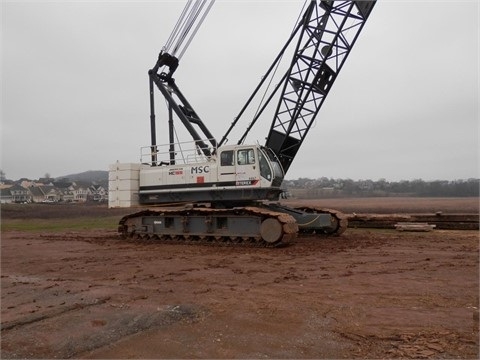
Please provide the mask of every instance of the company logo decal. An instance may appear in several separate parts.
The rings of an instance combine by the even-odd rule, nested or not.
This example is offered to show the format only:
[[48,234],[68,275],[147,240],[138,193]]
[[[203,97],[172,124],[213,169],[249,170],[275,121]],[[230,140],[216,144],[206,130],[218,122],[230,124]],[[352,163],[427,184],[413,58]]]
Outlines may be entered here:
[[168,173],[168,175],[183,175],[183,169],[170,169]]
[[210,168],[209,165],[204,165],[206,166],[195,166],[191,168],[191,174],[197,174],[208,173],[210,172]]
[[236,186],[252,186],[257,184],[259,180],[239,180],[241,181],[236,181]]

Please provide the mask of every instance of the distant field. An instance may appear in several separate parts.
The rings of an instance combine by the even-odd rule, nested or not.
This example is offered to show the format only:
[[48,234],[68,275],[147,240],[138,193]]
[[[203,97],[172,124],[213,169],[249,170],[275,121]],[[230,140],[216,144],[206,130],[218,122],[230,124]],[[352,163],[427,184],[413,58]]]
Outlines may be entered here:
[[60,218],[56,218],[42,219],[38,218],[24,219],[18,219],[20,218],[2,220],[2,224],[1,227],[2,231],[20,231],[43,232],[56,232],[94,230],[98,229],[105,230],[116,230],[118,226],[118,221],[120,217],[82,217]]
[[104,229],[115,230],[118,225],[118,221],[123,215],[132,211],[132,209],[108,209],[106,204],[101,205],[93,204],[3,204],[1,208],[1,231],[44,231],[53,232],[81,230]]
[[122,216],[132,211],[131,209],[108,209],[107,204],[92,204],[88,203],[84,204],[69,204],[55,203],[51,204],[35,203],[33,204],[2,204],[1,209],[1,216],[2,220],[7,219],[19,219],[32,218],[45,219],[54,218],[56,219],[61,218],[94,217],[101,217]]
[[409,197],[379,197],[377,198],[336,198],[332,199],[292,200],[283,201],[283,203],[290,204],[309,204],[339,210],[346,213],[376,213],[380,214],[403,213],[435,213],[440,211],[446,213],[458,214],[462,213],[467,214],[479,214],[479,199],[475,197],[455,198],[431,198]]
[[[460,213],[479,214],[479,198],[428,198],[406,197],[380,197],[378,198],[345,198],[302,200],[291,199],[282,201],[282,203],[295,205],[299,204],[312,205],[335,209],[348,213],[376,213],[380,214],[403,213],[434,213],[440,211],[446,213]],[[1,204],[1,220],[12,219],[29,219],[33,218],[42,219],[76,218],[80,217],[89,218],[119,217],[137,210],[128,208],[118,209],[108,209],[107,204]]]

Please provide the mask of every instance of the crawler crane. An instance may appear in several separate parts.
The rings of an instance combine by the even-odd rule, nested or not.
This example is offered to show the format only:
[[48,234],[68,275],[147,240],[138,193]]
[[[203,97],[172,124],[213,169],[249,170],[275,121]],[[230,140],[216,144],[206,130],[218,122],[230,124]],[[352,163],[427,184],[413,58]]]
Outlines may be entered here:
[[[179,64],[178,45],[170,52],[168,45],[161,51],[155,65],[149,72],[151,145],[142,148],[141,162],[137,164],[114,164],[109,167],[109,207],[139,207],[138,211],[122,218],[119,224],[119,233],[126,237],[155,238],[162,240],[256,244],[262,246],[278,246],[295,239],[298,233],[325,234],[340,234],[346,230],[347,222],[340,212],[313,208],[294,208],[282,205],[278,201],[283,192],[281,184],[373,8],[376,1],[311,1],[307,3],[291,35],[247,102],[219,142],[214,137],[180,90],[173,76]],[[287,50],[293,48],[293,55],[286,71],[248,125],[247,130],[235,144],[227,144],[228,137],[267,80],[274,72]],[[156,144],[156,123],[154,97],[155,87],[165,96],[169,111],[169,143],[163,146]],[[245,143],[246,136],[272,101],[277,102],[265,145]],[[174,142],[173,112],[193,139],[188,142]],[[204,1],[182,14],[187,19],[204,19],[211,4],[205,9]],[[193,27],[193,21],[186,21],[186,28],[199,29]],[[180,29],[179,38],[185,39],[185,32]]]

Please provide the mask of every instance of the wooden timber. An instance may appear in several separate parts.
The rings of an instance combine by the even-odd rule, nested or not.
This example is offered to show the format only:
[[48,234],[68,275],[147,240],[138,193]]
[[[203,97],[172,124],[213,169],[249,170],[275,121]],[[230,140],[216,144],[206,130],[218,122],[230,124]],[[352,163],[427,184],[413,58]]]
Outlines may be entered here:
[[381,228],[396,229],[395,225],[399,223],[420,223],[434,225],[436,229],[463,230],[479,230],[479,214],[446,214],[442,213],[430,214],[355,214],[348,214],[348,226],[352,228]]

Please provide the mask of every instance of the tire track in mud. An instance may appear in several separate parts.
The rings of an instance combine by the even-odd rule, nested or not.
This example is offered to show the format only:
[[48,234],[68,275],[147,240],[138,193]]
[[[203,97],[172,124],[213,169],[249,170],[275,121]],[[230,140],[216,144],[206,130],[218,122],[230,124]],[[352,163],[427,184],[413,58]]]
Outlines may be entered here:
[[205,315],[206,311],[198,306],[186,304],[153,307],[149,306],[140,306],[136,303],[147,299],[143,297],[125,302],[115,302],[109,296],[84,303],[67,306],[37,315],[25,317],[5,324],[2,328],[2,358],[18,359],[23,358],[72,358],[117,342],[125,338],[148,330],[164,328],[179,322],[193,323]]
[[[149,291],[142,288],[142,275],[137,280],[132,270],[139,269],[139,261],[132,261],[132,255],[119,255],[123,251],[138,251],[135,244],[129,244],[121,249],[115,248],[115,256],[112,256],[112,246],[118,243],[118,237],[111,243],[100,234],[84,232],[83,234],[72,233],[62,234],[42,234],[34,238],[23,238],[27,248],[43,249],[41,253],[34,249],[30,257],[12,258],[16,270],[5,272],[4,265],[1,279],[2,293],[1,358],[70,358],[105,346],[137,333],[156,328],[167,327],[177,322],[192,322],[204,315],[205,310],[196,305],[183,304],[175,305],[157,304],[151,297]],[[16,249],[21,243],[21,237],[14,235],[11,245]],[[151,281],[153,273],[147,276]]]
[[3,322],[0,325],[0,331],[10,330],[14,328],[24,326],[36,322],[52,318],[61,315],[70,311],[80,310],[90,306],[99,305],[103,304],[111,298],[109,296],[103,298],[92,300],[94,301],[83,303],[75,303],[71,305],[65,306],[61,306],[58,308],[51,311],[47,311],[39,314],[32,315],[13,321]]

